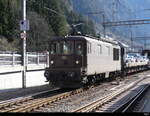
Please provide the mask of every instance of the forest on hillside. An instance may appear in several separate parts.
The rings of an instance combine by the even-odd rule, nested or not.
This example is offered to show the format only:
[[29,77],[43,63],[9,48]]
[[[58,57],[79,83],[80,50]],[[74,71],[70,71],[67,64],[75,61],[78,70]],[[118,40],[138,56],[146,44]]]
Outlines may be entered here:
[[[53,38],[55,36],[62,36],[69,35],[71,34],[73,29],[73,25],[82,22],[82,24],[76,27],[77,31],[79,31],[84,34],[95,35],[95,30],[93,22],[85,17],[75,12],[72,7],[69,1],[63,0],[27,0],[27,18],[30,22],[30,29],[27,33],[27,50],[28,52],[32,51],[36,52],[37,51],[43,51],[48,50],[49,42],[49,40]],[[20,33],[21,33],[19,25],[20,20],[22,20],[22,6],[21,0],[0,0],[0,45],[1,43],[0,50],[3,51],[20,51],[22,48],[22,41],[20,37]]]

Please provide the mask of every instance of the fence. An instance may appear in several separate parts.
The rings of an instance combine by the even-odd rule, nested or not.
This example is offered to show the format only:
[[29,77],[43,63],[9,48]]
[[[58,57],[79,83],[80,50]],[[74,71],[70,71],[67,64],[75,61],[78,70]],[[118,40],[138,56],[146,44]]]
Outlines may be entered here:
[[[7,65],[12,66],[21,65],[22,61],[22,55],[17,53],[18,52],[2,52],[1,50],[0,55],[0,66],[5,66]],[[40,65],[41,64],[45,64],[47,67],[49,64],[49,53],[47,52],[42,53],[32,52],[27,52],[27,59],[26,57],[27,61],[27,65],[32,64]]]

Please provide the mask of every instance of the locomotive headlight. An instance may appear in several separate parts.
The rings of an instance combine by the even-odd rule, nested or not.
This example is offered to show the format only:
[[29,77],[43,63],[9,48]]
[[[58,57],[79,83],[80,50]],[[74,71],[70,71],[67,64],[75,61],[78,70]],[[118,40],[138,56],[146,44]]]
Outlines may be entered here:
[[54,61],[52,60],[49,62],[52,64],[54,64]]
[[79,64],[79,61],[77,59],[76,64]]

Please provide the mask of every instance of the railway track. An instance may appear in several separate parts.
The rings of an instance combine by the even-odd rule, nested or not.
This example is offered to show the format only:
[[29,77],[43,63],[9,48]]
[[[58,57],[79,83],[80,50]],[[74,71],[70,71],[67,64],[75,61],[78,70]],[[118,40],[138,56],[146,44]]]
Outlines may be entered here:
[[[116,99],[118,96],[127,91],[133,87],[141,81],[142,80],[138,80],[138,81],[133,84],[132,82],[130,85],[129,85],[117,90],[118,91],[114,91],[114,92],[109,94],[105,96],[100,98],[100,99],[94,101],[88,104],[86,104],[86,105],[72,111],[70,112],[102,112],[99,110],[104,110],[100,108],[106,104],[112,103],[114,99]],[[124,107],[126,107],[124,106],[128,104],[126,103],[125,102],[123,106],[116,106],[116,110],[113,111],[116,112],[120,110],[120,108]],[[135,97],[139,95],[142,95],[143,91],[145,91],[145,89],[142,89]],[[145,87],[147,88],[150,86],[146,87],[148,86]],[[133,96],[133,99],[132,100],[135,98]],[[127,102],[130,103],[131,101]]]
[[150,87],[149,83],[148,85],[146,85],[138,92],[137,93],[136,95],[135,95],[130,99],[120,106],[118,107],[114,110],[112,111],[115,112],[132,112],[134,108],[136,103],[141,99]]
[[[69,97],[69,96],[83,92],[85,89],[86,88],[82,88],[75,90],[66,92],[58,93],[56,93],[58,94],[50,97],[40,98],[35,98],[42,95],[40,94],[45,94],[45,92],[43,92],[39,94],[32,96],[22,97],[9,100],[2,102],[0,102],[0,112],[29,112],[38,111],[38,108],[43,107],[47,105],[49,105],[53,103],[65,98]],[[91,87],[93,87],[92,85]]]
[[19,108],[19,105],[29,102],[33,100],[47,95],[47,94],[51,94],[51,91],[54,95],[55,94],[58,92],[59,94],[60,89],[59,88],[55,88],[55,89],[45,91],[37,93],[27,96],[15,98],[13,98],[9,100],[1,101],[0,104],[0,112],[8,112],[18,107],[15,106],[18,106]]
[[[40,94],[32,96],[22,97],[6,101],[2,102],[0,102],[0,112],[41,112],[40,108],[41,109],[43,109],[47,107],[48,105],[48,108],[53,107],[55,105],[59,105],[59,101],[60,103],[62,99],[64,99],[73,96],[73,95],[81,93],[85,91],[89,88],[95,88],[95,86],[91,86],[87,88],[82,88],[71,91],[59,93],[55,92],[58,94],[48,97],[37,97],[42,95]],[[107,94],[99,99],[93,102],[79,108],[75,110],[70,111],[72,112],[91,112],[95,111],[100,107],[105,104],[111,101],[116,97],[123,93],[124,92],[128,90],[137,84],[141,81],[145,79],[146,78],[143,78],[136,81],[137,82],[132,83],[127,86],[123,87],[122,88],[117,90],[112,93]],[[44,92],[41,94],[45,94]]]

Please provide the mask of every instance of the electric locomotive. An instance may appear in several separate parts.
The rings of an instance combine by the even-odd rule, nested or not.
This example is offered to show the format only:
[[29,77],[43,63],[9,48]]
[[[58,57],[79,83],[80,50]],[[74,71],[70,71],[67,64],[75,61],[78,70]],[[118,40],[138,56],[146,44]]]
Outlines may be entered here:
[[82,86],[88,83],[93,83],[96,81],[102,79],[100,78],[105,78],[115,76],[120,74],[122,69],[123,57],[122,49],[117,41],[111,40],[102,39],[98,40],[97,38],[93,39],[92,37],[86,36],[69,36],[62,38],[62,37],[51,40],[50,45],[49,66],[45,71],[44,75],[49,82],[56,86],[64,88],[74,88]]

